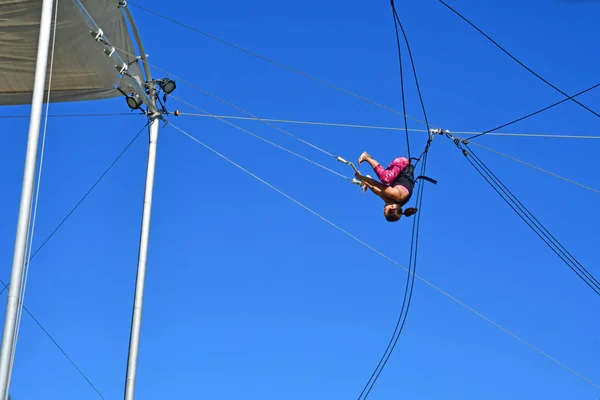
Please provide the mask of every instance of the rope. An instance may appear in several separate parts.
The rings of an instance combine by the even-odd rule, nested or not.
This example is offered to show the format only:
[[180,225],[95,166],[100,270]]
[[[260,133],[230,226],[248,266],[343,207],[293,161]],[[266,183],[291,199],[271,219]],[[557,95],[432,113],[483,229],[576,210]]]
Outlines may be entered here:
[[586,89],[560,101],[554,103],[548,106],[526,115],[509,122],[501,125],[489,130],[478,134],[471,137],[467,138],[467,140],[471,140],[481,136],[485,135],[513,124],[538,114],[542,112],[552,108],[578,96],[594,89],[600,86],[600,83],[597,84]]
[[[338,91],[356,98],[360,100],[399,115],[404,115],[398,111],[376,102],[367,98],[354,93],[300,71],[268,58],[248,50],[207,33],[152,10],[137,4],[130,2],[127,3],[154,15],[171,22],[216,41],[272,64],[309,79]],[[428,125],[426,123],[410,116],[405,116],[408,118],[424,125]],[[118,51],[124,51],[121,49],[117,48]]]
[[[402,59],[400,41],[398,27],[398,21],[396,17],[394,4],[393,0],[391,0],[392,9],[394,20],[394,24],[397,46],[399,65],[399,69],[401,92],[401,97],[403,114],[406,115],[406,105],[405,94],[404,81]],[[407,151],[409,160],[411,159],[410,144],[408,127],[408,123],[406,117],[404,117],[404,124],[405,132],[407,147]]]
[[459,139],[453,141],[461,151],[467,160],[485,180],[517,214],[542,240],[565,264],[597,294],[600,295],[600,282],[569,252],[565,248],[541,223],[510,190],[500,180],[469,147],[469,152],[463,148]]
[[417,90],[418,95],[420,102],[426,125],[429,131],[431,127],[428,120],[423,99],[422,93],[420,87],[416,70],[415,64],[409,42],[405,31],[402,23],[398,15],[394,4],[394,0],[391,0],[391,3],[395,19],[402,32],[407,48],[410,60]]
[[[193,136],[169,122],[169,125],[190,139],[247,174],[315,216],[341,232],[373,252],[395,265],[409,272],[409,270],[396,261],[334,223],[311,209],[305,205],[269,183],[227,157],[202,142]],[[600,386],[594,383],[547,354],[479,312],[425,279],[416,274],[411,273],[414,277],[459,305],[515,339],[564,369],[596,388],[600,390]]]
[[[262,137],[237,125],[226,120],[216,117],[214,118],[239,130],[260,140],[284,151],[308,162],[331,173],[340,177],[347,180],[351,180],[351,179],[340,173],[308,158],[292,151],[280,145]],[[210,114],[203,109],[174,96],[170,95],[175,99],[185,104],[209,115]]]
[[584,185],[551,172],[518,159],[490,148],[474,142],[473,144],[484,149],[497,154],[501,156],[517,162],[534,169],[542,172],[570,183],[578,186],[582,188],[598,194],[600,194],[600,191]]
[[519,60],[490,37],[474,24],[465,17],[442,0],[438,0],[445,6],[474,28],[496,46],[502,51],[524,68],[529,72],[552,88],[568,98],[565,100],[570,100],[582,107],[596,116],[600,118],[600,114],[581,103],[573,98],[573,96],[570,96],[548,81],[542,77],[534,71]]
[[[226,119],[252,121],[266,121],[276,123],[285,123],[303,125],[350,128],[378,130],[391,131],[402,131],[406,128],[355,124],[335,123],[316,121],[309,121],[284,119],[256,118],[236,116],[191,113],[179,112],[179,116],[200,117],[206,117]],[[526,137],[551,138],[574,139],[600,139],[600,136],[586,135],[572,135],[550,134],[516,133],[506,133],[497,132],[493,133],[485,133],[489,136],[503,136]],[[470,135],[478,133],[473,131],[452,131],[452,135]],[[428,133],[428,130],[422,129],[415,129],[407,128],[411,132],[415,132]]]
[[[416,206],[419,211],[417,216],[413,222],[409,262],[409,272],[407,278],[401,310],[394,331],[380,360],[365,386],[359,396],[360,400],[364,393],[364,400],[366,400],[374,387],[380,375],[387,364],[397,344],[406,322],[411,303],[417,264],[418,242],[422,201],[424,185],[422,182],[417,191],[417,195]],[[405,98],[400,44],[398,32],[398,25],[401,28],[409,53],[416,83],[423,112],[426,122],[428,122],[422,97],[420,91],[414,62],[407,37],[397,13],[393,0],[391,0],[391,4],[394,20],[399,57],[403,107],[405,113]],[[420,176],[425,176],[428,152],[432,137],[430,132],[429,139],[423,153],[419,156],[418,161],[422,161]],[[409,159],[411,159],[407,123],[405,119],[406,135]]]

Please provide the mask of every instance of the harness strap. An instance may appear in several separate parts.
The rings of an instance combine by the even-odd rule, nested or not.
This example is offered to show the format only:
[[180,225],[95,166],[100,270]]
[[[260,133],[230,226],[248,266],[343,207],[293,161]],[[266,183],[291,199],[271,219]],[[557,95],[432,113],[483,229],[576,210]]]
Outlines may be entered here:
[[420,175],[414,180],[416,181],[420,179],[422,179],[434,184],[437,184],[437,180],[431,178],[426,176]]

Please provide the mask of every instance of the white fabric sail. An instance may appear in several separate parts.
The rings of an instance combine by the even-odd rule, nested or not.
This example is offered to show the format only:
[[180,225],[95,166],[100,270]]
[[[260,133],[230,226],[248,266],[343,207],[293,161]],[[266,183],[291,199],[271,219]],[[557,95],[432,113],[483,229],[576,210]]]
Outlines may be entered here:
[[[116,67],[114,57],[108,58],[103,51],[103,45],[95,41],[88,26],[72,0],[60,0],[58,4],[57,29],[50,102],[63,102],[106,99],[121,95],[116,86],[128,93],[135,91],[129,85],[127,80],[122,80]],[[32,96],[42,2],[38,0],[0,0],[0,105],[30,104]],[[125,20],[116,0],[80,0],[112,45],[125,51],[116,50],[127,64],[136,59],[129,55],[135,52]],[[144,81],[138,62],[129,65],[128,72],[140,82]]]

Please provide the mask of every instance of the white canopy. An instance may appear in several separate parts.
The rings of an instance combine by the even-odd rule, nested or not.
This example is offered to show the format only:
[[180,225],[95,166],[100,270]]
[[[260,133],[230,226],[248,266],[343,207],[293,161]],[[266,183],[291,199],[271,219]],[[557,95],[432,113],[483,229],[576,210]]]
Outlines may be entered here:
[[[115,65],[114,57],[109,58],[104,54],[102,45],[95,41],[88,26],[71,0],[59,0],[58,5],[58,21],[52,78],[51,102],[62,102],[105,99],[122,95],[114,88],[117,84],[128,94],[134,90],[125,81],[121,79]],[[38,0],[0,0],[0,105],[29,104],[32,96],[42,2]],[[113,46],[124,50],[131,55],[135,53],[125,20],[116,0],[80,0]],[[139,82],[145,82],[137,62],[129,66],[129,73],[138,78]],[[126,63],[132,62],[135,58],[123,52],[118,53]]]

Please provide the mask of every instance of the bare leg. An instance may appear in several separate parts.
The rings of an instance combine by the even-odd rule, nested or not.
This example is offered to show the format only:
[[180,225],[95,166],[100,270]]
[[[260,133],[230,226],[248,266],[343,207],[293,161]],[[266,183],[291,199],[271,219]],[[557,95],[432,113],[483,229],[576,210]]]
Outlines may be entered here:
[[367,152],[363,152],[359,158],[358,162],[359,166],[361,163],[366,161],[373,169],[379,164],[376,160],[371,157]]
[[391,184],[395,178],[396,178],[403,168],[402,163],[405,162],[408,164],[408,160],[400,157],[392,161],[388,167],[384,169],[379,162],[370,156],[367,152],[363,152],[359,158],[358,162],[359,164],[365,161],[369,164],[377,175],[381,182],[385,184]]

